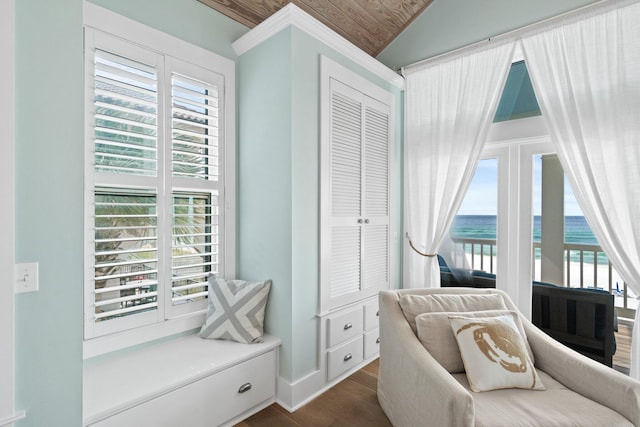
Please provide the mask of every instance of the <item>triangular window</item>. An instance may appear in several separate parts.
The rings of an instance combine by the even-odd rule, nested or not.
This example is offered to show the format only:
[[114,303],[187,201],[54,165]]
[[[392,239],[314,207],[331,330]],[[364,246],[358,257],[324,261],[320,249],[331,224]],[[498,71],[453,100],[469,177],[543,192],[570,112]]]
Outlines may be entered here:
[[525,62],[522,60],[512,64],[510,69],[500,101],[494,118],[494,122],[498,122],[542,115],[536,98]]

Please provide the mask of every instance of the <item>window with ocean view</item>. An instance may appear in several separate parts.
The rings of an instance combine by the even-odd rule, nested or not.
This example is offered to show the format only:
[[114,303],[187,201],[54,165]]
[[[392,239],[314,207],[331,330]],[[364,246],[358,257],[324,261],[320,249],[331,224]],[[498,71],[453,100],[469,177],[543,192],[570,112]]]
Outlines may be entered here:
[[[480,270],[490,273],[496,273],[497,257],[497,210],[498,188],[498,159],[494,158],[481,159],[463,202],[454,221],[451,234],[452,240],[461,246],[466,256],[466,264],[457,259],[452,260],[456,266]],[[468,256],[472,253],[476,256]]]
[[[600,246],[580,208],[556,155],[536,155],[532,157],[533,165],[532,223],[533,257],[532,280],[548,282],[564,286],[601,289],[611,292],[614,296],[620,317],[632,317],[632,310],[637,308],[635,297],[626,286]],[[451,238],[463,251],[467,264],[456,262],[456,266],[497,274],[498,257],[498,211],[497,207],[498,181],[498,158],[481,160],[451,230]]]

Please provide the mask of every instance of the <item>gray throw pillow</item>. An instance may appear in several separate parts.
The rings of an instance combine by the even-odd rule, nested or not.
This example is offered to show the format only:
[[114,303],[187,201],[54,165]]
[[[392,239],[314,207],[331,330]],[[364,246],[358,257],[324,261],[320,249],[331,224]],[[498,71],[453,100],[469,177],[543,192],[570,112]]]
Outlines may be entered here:
[[205,322],[200,331],[200,337],[205,338],[230,340],[245,343],[257,343],[263,341],[264,316],[269,292],[271,285],[271,280],[260,282],[251,282],[240,280],[226,280],[210,274],[208,281],[208,308]]

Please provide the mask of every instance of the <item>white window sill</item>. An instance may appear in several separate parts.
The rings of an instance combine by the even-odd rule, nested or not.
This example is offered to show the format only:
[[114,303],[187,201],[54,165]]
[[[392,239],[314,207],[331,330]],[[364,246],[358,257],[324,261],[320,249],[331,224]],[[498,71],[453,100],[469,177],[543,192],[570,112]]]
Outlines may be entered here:
[[103,336],[85,340],[83,344],[83,357],[85,360],[98,356],[158,340],[197,329],[203,325],[205,318],[205,312],[200,313],[170,320],[160,323]]

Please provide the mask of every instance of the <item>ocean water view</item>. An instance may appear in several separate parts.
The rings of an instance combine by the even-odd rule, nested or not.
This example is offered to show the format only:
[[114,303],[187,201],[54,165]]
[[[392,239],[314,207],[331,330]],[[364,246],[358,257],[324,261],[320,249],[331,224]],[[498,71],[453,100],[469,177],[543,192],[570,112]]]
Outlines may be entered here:
[[[496,215],[457,215],[452,226],[451,234],[453,238],[466,239],[483,239],[496,240],[497,220]],[[584,216],[565,216],[565,243],[584,245],[598,245],[598,242],[590,228]],[[533,241],[539,243],[541,240],[541,216],[534,216],[533,233]],[[608,264],[608,259],[604,253],[598,254],[598,264]],[[593,264],[593,253],[584,253],[584,263]],[[579,254],[572,254],[572,261],[579,262]],[[536,252],[536,259],[540,259],[539,248]]]
[[[597,252],[597,265],[596,267],[593,251],[584,250],[580,259],[580,250],[571,250],[569,264],[571,275],[568,286],[577,287],[594,287],[611,290],[615,297],[615,303],[617,307],[628,308],[635,310],[639,305],[632,291],[625,286],[623,281],[615,269],[609,270],[609,260],[604,252]],[[451,233],[454,240],[477,239],[492,240],[495,246],[497,219],[495,215],[458,215],[454,221]],[[565,216],[565,243],[572,245],[587,245],[600,247],[584,216]],[[493,257],[493,268],[495,266],[496,246],[491,254],[490,245],[485,245],[481,256],[485,261],[484,271],[488,271],[489,259]],[[534,243],[541,243],[541,216],[534,216],[533,233]],[[534,280],[540,280],[540,265],[541,257],[539,246],[535,251]],[[476,244],[474,250],[474,255],[471,254],[471,245],[466,244],[467,259],[478,258],[481,252],[480,245]],[[597,278],[594,274],[597,269]]]

